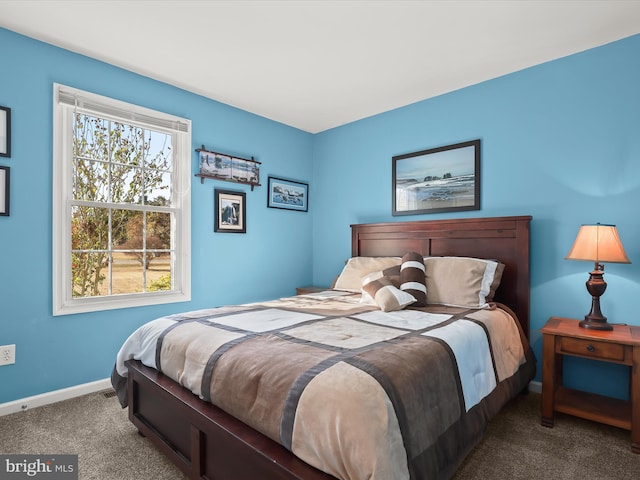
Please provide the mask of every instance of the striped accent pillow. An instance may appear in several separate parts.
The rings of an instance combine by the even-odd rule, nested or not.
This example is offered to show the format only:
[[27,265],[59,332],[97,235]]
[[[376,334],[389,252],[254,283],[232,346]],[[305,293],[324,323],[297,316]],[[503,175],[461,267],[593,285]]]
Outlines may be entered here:
[[388,277],[381,275],[381,272],[376,272],[364,278],[362,289],[366,293],[372,298],[380,309],[385,312],[400,310],[415,302],[415,298],[408,293],[401,290],[394,286],[392,280]]
[[417,301],[412,305],[420,307],[427,305],[427,291],[425,275],[425,267],[422,255],[416,252],[409,252],[402,257],[402,263],[400,269],[400,289],[408,293],[414,297]]

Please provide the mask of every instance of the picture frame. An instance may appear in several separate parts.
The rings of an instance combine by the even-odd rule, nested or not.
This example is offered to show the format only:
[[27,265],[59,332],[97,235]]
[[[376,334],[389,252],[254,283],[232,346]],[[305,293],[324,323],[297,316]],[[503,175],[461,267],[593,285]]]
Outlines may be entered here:
[[204,147],[196,149],[199,155],[199,173],[195,175],[200,177],[203,182],[205,178],[209,178],[250,185],[253,191],[254,186],[260,186],[260,162],[254,159],[248,159],[217,152],[206,150]]
[[246,233],[246,193],[244,192],[218,189],[214,189],[214,232],[223,233]]
[[475,210],[480,210],[480,156],[481,140],[477,139],[469,141],[424,150],[392,157],[392,216]]
[[11,157],[11,109],[7,107],[0,106],[0,157]]
[[268,189],[267,207],[290,210],[308,212],[308,202],[309,186],[307,183],[270,176],[268,178]]
[[10,216],[10,167],[0,166],[0,216]]

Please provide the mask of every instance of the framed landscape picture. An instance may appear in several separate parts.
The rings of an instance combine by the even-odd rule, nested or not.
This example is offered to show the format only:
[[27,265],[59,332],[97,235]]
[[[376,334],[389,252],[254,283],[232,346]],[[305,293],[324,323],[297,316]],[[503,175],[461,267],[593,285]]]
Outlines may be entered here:
[[268,179],[268,195],[267,206],[271,208],[276,208],[308,212],[308,184],[300,182],[283,179],[269,176]]
[[242,192],[214,189],[214,210],[215,214],[214,227],[214,232],[227,233],[246,233],[246,193]]
[[405,215],[472,210],[480,210],[480,141],[479,139],[392,157],[392,215]]

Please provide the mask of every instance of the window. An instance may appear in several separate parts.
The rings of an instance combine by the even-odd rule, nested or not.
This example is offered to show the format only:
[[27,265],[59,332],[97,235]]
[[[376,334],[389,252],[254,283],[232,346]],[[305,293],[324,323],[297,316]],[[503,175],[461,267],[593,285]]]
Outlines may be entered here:
[[190,228],[191,122],[187,120],[57,84],[54,89],[53,230],[53,314],[57,315],[190,300]]

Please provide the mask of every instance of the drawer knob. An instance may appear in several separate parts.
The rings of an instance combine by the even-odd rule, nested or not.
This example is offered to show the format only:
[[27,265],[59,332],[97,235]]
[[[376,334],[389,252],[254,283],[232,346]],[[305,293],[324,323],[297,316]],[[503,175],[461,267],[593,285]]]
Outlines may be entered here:
[[589,345],[585,348],[590,352],[594,352],[595,351],[595,347],[593,345]]

